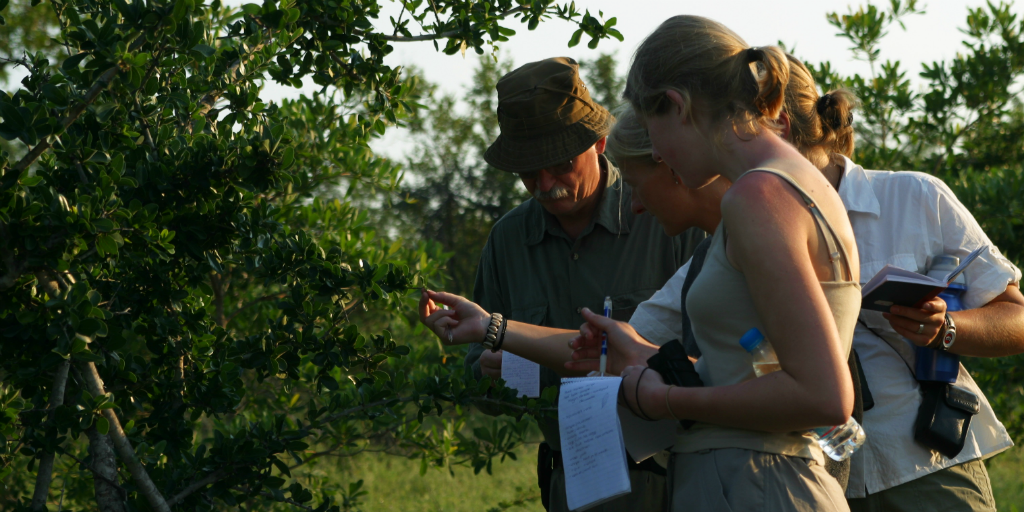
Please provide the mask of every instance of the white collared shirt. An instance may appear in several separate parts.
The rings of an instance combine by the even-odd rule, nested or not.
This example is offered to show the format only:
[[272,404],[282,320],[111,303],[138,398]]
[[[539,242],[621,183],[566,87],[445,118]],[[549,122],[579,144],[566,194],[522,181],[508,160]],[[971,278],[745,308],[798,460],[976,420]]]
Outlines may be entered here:
[[[1022,272],[999,253],[973,217],[941,180],[923,173],[909,172],[867,171],[847,159],[838,192],[847,208],[859,249],[862,285],[888,263],[912,271],[924,270],[931,256],[949,253],[963,258],[974,248],[987,244],[993,248],[979,257],[965,272],[967,290],[962,299],[965,308],[979,308],[1004,292],[1008,284],[1020,282]],[[1013,444],[985,397],[962,366],[957,384],[976,393],[981,401],[981,412],[973,418],[965,448],[955,459],[949,459],[913,441],[913,426],[921,399],[917,382],[900,356],[885,341],[858,325],[854,335],[854,343],[875,403],[872,409],[865,412],[863,425],[867,434],[867,442],[853,457],[847,498],[855,498],[878,492],[960,463],[997,454]],[[661,344],[673,339],[681,339],[681,288],[688,269],[688,263],[653,297],[639,306],[630,321],[632,327],[652,343]],[[862,318],[873,328],[895,333],[880,313],[864,312]]]

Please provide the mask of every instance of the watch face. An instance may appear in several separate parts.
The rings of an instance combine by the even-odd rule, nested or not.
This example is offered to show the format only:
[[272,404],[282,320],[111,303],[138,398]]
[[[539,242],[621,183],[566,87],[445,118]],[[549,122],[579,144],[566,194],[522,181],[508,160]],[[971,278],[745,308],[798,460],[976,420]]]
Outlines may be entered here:
[[945,349],[952,345],[955,339],[955,330],[947,330],[943,337],[942,344]]

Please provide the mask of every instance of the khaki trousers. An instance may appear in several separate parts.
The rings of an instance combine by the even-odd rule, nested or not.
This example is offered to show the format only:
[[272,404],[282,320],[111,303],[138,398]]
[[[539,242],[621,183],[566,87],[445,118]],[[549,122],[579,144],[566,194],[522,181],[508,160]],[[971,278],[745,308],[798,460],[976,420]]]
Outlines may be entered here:
[[851,510],[855,512],[915,512],[919,511],[938,512],[996,512],[996,507],[988,474],[984,464],[981,460],[973,460],[926,475],[922,477],[868,496],[849,500]]
[[823,467],[813,460],[741,449],[725,448],[692,453],[674,453],[669,476],[672,483],[671,510],[675,512],[743,512],[769,511],[824,512],[849,512],[843,492],[838,483]]

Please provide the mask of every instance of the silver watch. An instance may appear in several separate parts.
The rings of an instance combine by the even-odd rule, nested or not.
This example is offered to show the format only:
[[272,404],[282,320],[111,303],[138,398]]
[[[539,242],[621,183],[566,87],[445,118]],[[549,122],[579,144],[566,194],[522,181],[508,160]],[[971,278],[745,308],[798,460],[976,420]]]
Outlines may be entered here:
[[948,351],[954,344],[956,337],[956,326],[948,311],[945,315],[945,321],[944,323],[945,329],[942,335],[942,341],[940,347],[941,350]]

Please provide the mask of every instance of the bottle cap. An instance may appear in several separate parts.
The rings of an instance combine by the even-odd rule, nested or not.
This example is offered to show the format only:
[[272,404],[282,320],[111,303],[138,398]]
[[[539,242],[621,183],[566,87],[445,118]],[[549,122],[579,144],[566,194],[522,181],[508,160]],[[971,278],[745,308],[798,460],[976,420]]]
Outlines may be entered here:
[[[960,263],[960,258],[956,256],[944,254],[935,256],[931,260],[931,265],[927,273],[928,276],[938,279],[944,279],[947,274],[957,268]],[[965,285],[966,283],[964,272],[954,278],[954,283]]]
[[741,337],[739,341],[740,345],[748,352],[752,352],[764,339],[764,335],[756,328],[752,328]]

